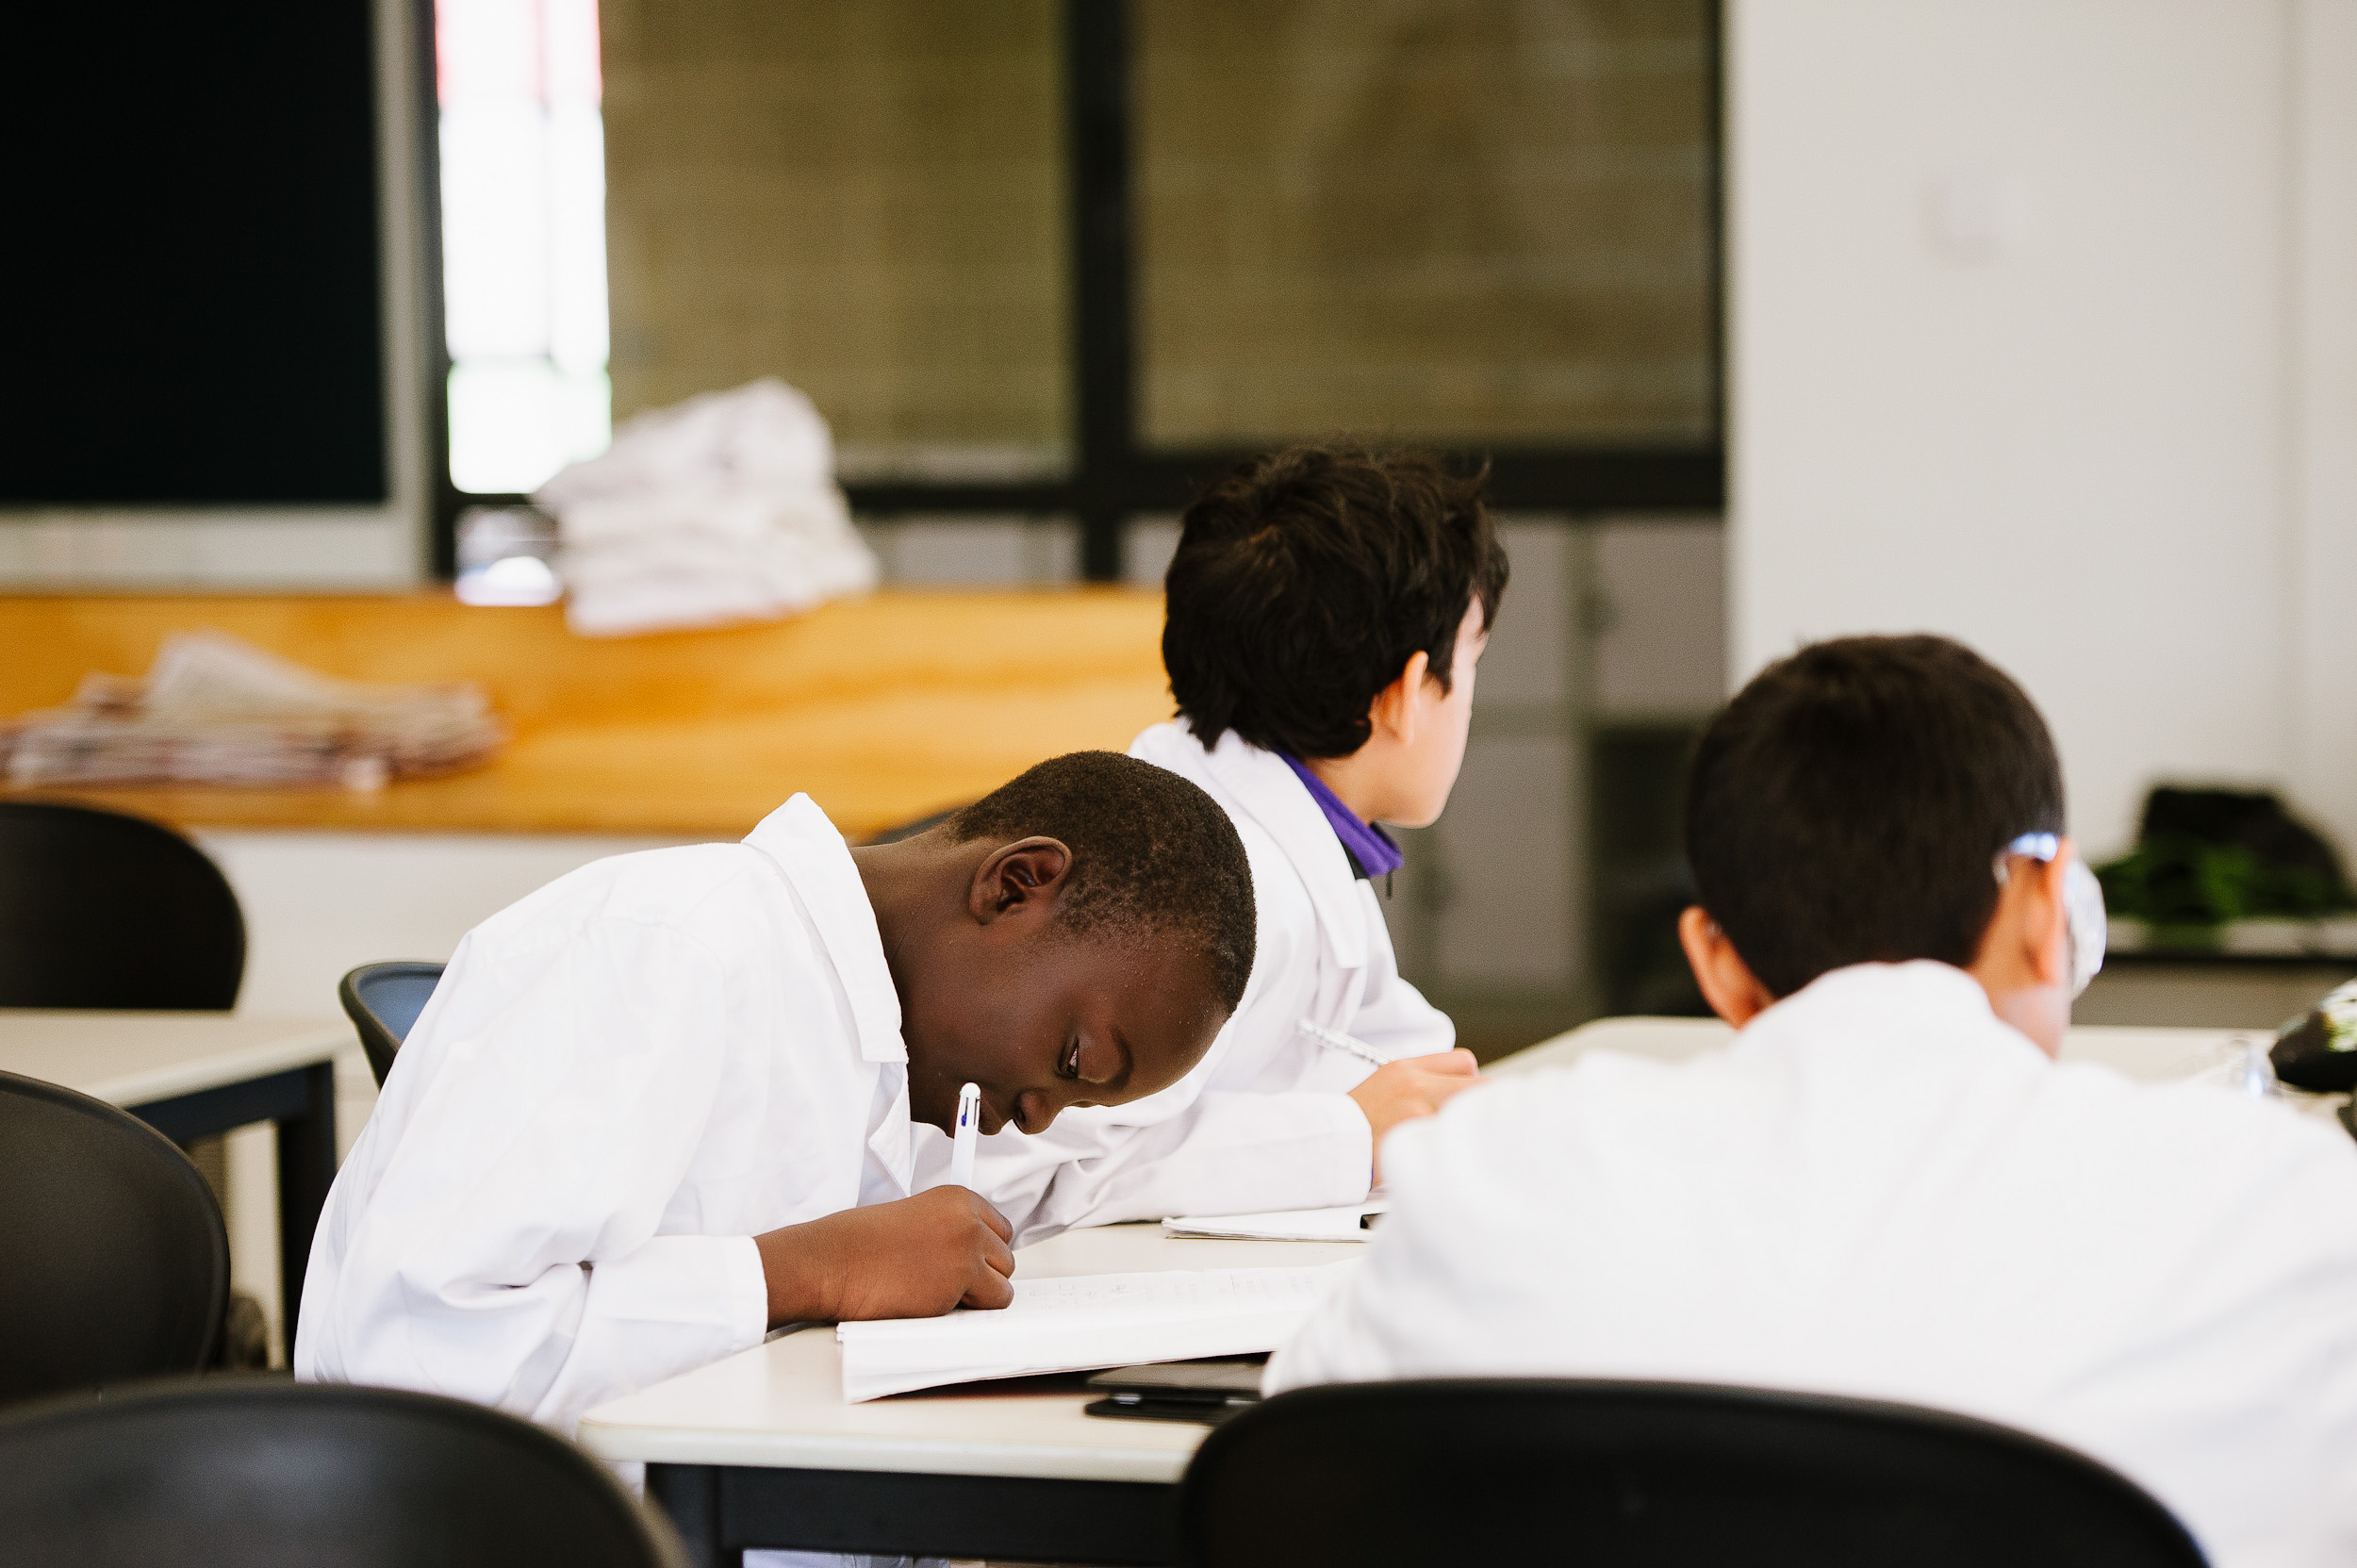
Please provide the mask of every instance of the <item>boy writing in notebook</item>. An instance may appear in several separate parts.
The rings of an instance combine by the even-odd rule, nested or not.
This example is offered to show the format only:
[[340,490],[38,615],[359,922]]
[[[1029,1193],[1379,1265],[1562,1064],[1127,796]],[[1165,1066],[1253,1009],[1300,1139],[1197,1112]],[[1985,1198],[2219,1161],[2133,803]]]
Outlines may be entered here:
[[1244,850],[1224,814],[1194,785],[1134,759],[1096,751],[1045,762],[924,835],[850,850],[814,803],[798,795],[741,842],[618,856],[574,871],[481,925],[465,938],[395,1062],[375,1112],[334,1184],[311,1256],[293,1364],[301,1378],[411,1387],[474,1399],[568,1430],[587,1408],[750,1346],[783,1322],[921,1315],[1010,1301],[1009,1225],[974,1193],[951,1187],[911,1195],[911,1125],[948,1127],[964,1082],[980,1085],[982,1127],[1039,1132],[1072,1107],[1120,1103],[1165,1089],[1197,1062],[1243,993],[1254,949],[1254,908]]
[[[1235,823],[1250,858],[1259,919],[1259,955],[1245,997],[1202,1065],[1171,1089],[1123,1107],[1078,1113],[1039,1139],[986,1138],[976,1180],[1027,1239],[1072,1226],[1172,1215],[1312,1208],[1359,1202],[1376,1178],[1375,1147],[1391,1126],[1429,1113],[1475,1079],[1472,1056],[1453,1048],[1454,1026],[1398,974],[1376,887],[1401,861],[1380,822],[1423,827],[1442,813],[1463,757],[1477,668],[1507,584],[1508,565],[1475,480],[1457,479],[1428,456],[1305,446],[1245,466],[1190,506],[1167,576],[1163,656],[1179,716],[1139,735],[1130,751],[1204,788]],[[928,1169],[947,1159],[929,1138]]]
[[1689,773],[1686,839],[1699,899],[1679,931],[1705,999],[1738,1032],[1729,1048],[1677,1065],[1595,1051],[1563,1069],[1496,1081],[1392,1137],[1384,1149],[1393,1206],[1363,1273],[1271,1361],[1267,1386],[1471,1374],[1658,1378],[1842,1394],[1958,1411],[2040,1434],[2112,1464],[2172,1509],[2217,1564],[2349,1562],[2357,1545],[2357,1149],[2332,1122],[2203,1083],[2139,1084],[2096,1065],[2057,1063],[2073,997],[2101,958],[2102,907],[2066,834],[2061,769],[2043,721],[2016,684],[1964,647],[1937,637],[1852,638],[1806,648],[1758,675],[1710,725]]

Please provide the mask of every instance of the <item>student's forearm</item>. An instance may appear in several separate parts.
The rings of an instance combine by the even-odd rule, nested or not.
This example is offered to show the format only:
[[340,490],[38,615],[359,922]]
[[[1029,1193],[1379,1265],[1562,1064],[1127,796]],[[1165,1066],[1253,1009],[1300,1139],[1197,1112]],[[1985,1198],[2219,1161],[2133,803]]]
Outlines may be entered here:
[[766,1281],[768,1328],[774,1329],[785,1323],[832,1321],[838,1318],[842,1279],[821,1221],[782,1228],[754,1237]]
[[957,1306],[1002,1307],[1012,1298],[1008,1224],[987,1202],[963,1187],[937,1187],[905,1199],[841,1212],[754,1236],[766,1278],[770,1328],[786,1323],[938,1315]]

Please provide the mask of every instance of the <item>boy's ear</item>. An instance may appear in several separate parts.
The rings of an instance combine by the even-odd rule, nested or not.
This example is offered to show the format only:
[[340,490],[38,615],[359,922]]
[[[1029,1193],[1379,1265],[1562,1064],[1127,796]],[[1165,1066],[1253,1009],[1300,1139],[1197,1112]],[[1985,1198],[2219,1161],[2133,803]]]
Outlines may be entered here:
[[1050,907],[1070,871],[1072,853],[1064,844],[1049,836],[1032,836],[1005,845],[988,854],[974,873],[969,889],[969,913],[979,923],[987,924],[1018,908],[1030,906],[1044,913]]
[[[2075,855],[2075,846],[2067,837],[2053,861],[2041,863],[2022,856],[2013,862],[1973,966],[1976,971],[1987,969],[1990,981],[2017,978],[2019,982],[2047,986],[2068,985],[2070,976],[2068,909],[2065,891],[2069,862]],[[2019,976],[2006,977],[2000,959],[2013,956]]]
[[1409,656],[1399,678],[1377,693],[1370,706],[1370,731],[1404,744],[1413,744],[1422,705],[1417,701],[1428,674],[1428,654],[1420,650]]
[[1725,933],[1700,905],[1687,907],[1677,923],[1681,943],[1705,1000],[1717,1015],[1736,1029],[1741,1029],[1776,1000],[1757,980]]
[[1969,971],[1983,987],[1997,1016],[2021,1032],[2050,1056],[2058,1055],[2069,1025],[2071,971],[2066,879],[2076,848],[2066,838],[2062,852],[2046,864],[2027,857],[2010,857],[1995,911]]

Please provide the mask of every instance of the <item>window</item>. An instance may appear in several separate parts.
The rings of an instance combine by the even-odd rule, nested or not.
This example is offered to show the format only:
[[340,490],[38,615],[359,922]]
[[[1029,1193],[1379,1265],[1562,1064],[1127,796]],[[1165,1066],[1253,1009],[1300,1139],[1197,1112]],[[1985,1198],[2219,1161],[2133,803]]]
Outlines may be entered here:
[[1133,8],[1142,439],[1153,446],[1249,446],[1343,430],[1459,446],[1708,439],[1715,433],[1710,277],[1709,51],[1704,0],[1467,5],[1460,0],[1143,0]]
[[569,461],[602,452],[610,437],[602,82],[596,0],[436,0],[435,24],[440,179],[449,482],[458,492],[497,493],[530,491]]
[[[1332,0],[826,0],[616,3],[604,18],[605,154],[613,272],[613,411],[626,415],[771,373],[807,390],[832,425],[853,509],[871,519],[1003,516],[1077,519],[1087,576],[1119,578],[1130,522],[1178,508],[1205,480],[1251,450],[1336,431],[1419,441],[1488,465],[1500,506],[1558,514],[1715,510],[1724,490],[1718,411],[1716,8],[1709,0],[1403,0],[1376,8]],[[589,234],[589,127],[565,140],[562,103],[596,103],[591,0],[441,0],[448,52],[475,48],[449,18],[481,8],[505,58],[555,62],[499,69],[477,155],[460,134],[473,82],[445,59],[445,163],[474,157],[485,186],[447,171],[453,479],[443,528],[476,487],[519,490],[605,437],[604,340],[563,302],[591,298],[560,237]],[[457,227],[468,201],[495,242],[471,264],[522,303],[465,316]],[[477,382],[504,426],[478,467],[461,459]],[[501,204],[488,172],[538,170],[546,198]]]
[[809,394],[831,421],[847,479],[1008,480],[1061,475],[1070,458],[1058,12],[1054,0],[701,0],[694,8],[636,8],[610,45],[618,405],[632,412],[776,373]]

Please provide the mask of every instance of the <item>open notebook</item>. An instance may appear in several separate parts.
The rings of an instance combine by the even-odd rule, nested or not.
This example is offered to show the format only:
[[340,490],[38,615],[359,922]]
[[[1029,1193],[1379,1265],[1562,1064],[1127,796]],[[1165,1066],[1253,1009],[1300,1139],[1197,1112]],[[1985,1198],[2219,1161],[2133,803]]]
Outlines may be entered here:
[[1096,1275],[1014,1281],[1014,1302],[1001,1311],[958,1310],[941,1317],[843,1323],[837,1327],[846,1403],[950,1383],[1275,1350],[1356,1264],[1347,1262],[1327,1265]]

